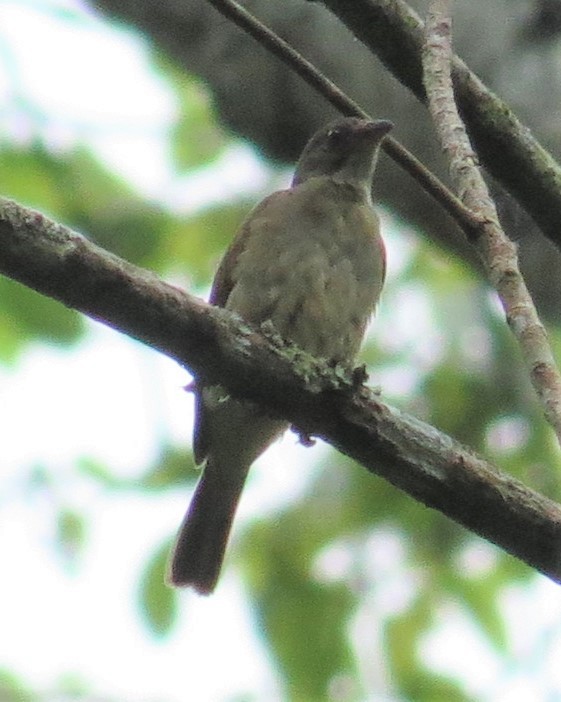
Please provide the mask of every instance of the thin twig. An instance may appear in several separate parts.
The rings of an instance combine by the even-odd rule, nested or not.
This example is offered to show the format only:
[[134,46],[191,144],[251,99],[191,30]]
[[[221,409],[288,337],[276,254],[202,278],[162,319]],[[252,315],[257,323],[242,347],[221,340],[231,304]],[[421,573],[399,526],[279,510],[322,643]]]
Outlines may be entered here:
[[[283,62],[345,115],[367,118],[371,117],[364,110],[290,45],[233,0],[206,0],[222,14],[237,25]],[[440,204],[465,232],[470,240],[476,235],[478,225],[469,209],[418,159],[396,140],[391,137],[385,137],[382,149],[408,173]]]
[[[522,124],[510,107],[496,95],[456,56],[453,60],[453,74],[457,101],[481,160],[487,171],[503,185],[530,215],[543,232],[557,247],[561,249],[561,166],[539,143],[528,127]],[[424,26],[418,14],[403,0],[321,0],[373,54],[377,56],[393,75],[411,90],[420,101],[425,102],[425,92],[422,79],[422,48],[424,39]]]
[[461,200],[471,210],[481,223],[481,235],[474,243],[483,262],[490,281],[498,293],[510,328],[518,342],[534,388],[544,409],[544,413],[561,443],[561,378],[544,329],[519,269],[516,245],[506,236],[500,225],[496,209],[477,163],[477,157],[473,149],[455,102],[451,72],[452,61],[450,0],[431,0],[425,28],[426,38],[423,53],[424,79],[429,108],[444,150],[449,160],[451,176]]

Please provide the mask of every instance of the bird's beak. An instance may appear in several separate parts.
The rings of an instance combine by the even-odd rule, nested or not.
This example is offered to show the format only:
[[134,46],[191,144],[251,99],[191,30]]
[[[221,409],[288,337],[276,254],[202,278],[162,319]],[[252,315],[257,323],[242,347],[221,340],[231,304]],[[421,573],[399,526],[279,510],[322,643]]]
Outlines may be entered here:
[[394,125],[391,121],[387,120],[376,120],[374,121],[366,122],[364,126],[360,131],[363,131],[373,136],[376,135],[381,142],[383,137],[393,129]]

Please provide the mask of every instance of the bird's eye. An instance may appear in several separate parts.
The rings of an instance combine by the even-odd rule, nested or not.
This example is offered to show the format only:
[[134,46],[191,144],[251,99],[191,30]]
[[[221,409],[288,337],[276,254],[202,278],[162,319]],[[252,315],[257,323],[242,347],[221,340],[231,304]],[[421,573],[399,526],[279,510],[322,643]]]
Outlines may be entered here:
[[348,139],[350,131],[340,126],[338,126],[331,129],[327,132],[327,136],[329,143],[332,147],[344,147]]

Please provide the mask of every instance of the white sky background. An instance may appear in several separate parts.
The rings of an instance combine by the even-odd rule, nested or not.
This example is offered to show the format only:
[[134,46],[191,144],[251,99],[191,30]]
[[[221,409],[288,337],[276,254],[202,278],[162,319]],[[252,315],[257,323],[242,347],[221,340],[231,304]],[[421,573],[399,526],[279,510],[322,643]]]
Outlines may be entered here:
[[[278,700],[276,687],[254,631],[238,581],[227,572],[211,599],[182,594],[183,613],[173,636],[159,644],[147,637],[135,609],[138,575],[152,549],[175,533],[189,496],[156,494],[153,499],[108,497],[85,488],[73,478],[73,461],[77,455],[94,455],[124,476],[139,474],[152,461],[162,435],[188,445],[192,423],[191,398],[180,389],[186,382],[185,374],[173,363],[107,329],[92,325],[91,335],[74,354],[42,349],[28,353],[16,375],[0,371],[0,426],[4,428],[0,450],[0,555],[3,565],[0,590],[0,666],[12,670],[42,690],[52,689],[62,674],[77,672],[99,692],[124,702],[156,700],[214,702],[253,692],[258,700]],[[80,21],[70,21],[52,12],[52,8],[77,10],[76,2],[40,0],[0,1],[0,133],[24,140],[40,129],[53,144],[65,145],[83,140],[145,195],[185,211],[206,201],[262,188],[267,175],[246,146],[233,147],[213,173],[178,180],[168,161],[164,139],[175,109],[174,93],[152,73],[143,41],[84,14]],[[543,578],[528,592],[513,591],[505,604],[508,625],[512,628],[520,674],[506,673],[466,624],[450,626],[449,607],[444,603],[440,629],[426,641],[426,654],[437,670],[466,671],[466,640],[476,653],[468,666],[474,694],[481,700],[545,700],[554,688],[561,698],[560,598],[556,587]],[[269,451],[244,495],[239,517],[259,514],[291,496],[307,477],[302,458],[308,455],[289,435],[280,447]],[[78,576],[54,567],[48,531],[58,500],[66,501],[92,519],[93,527]],[[21,490],[21,469],[35,463],[46,464],[67,478],[67,492],[48,501],[42,493],[32,505]],[[385,600],[366,606],[356,621],[357,633],[374,630]],[[400,575],[393,564],[381,560],[392,584]],[[398,312],[403,329],[412,329],[406,308]],[[42,117],[41,124],[31,123],[28,110],[31,104]],[[550,635],[548,646],[543,646],[544,631]],[[394,266],[401,254],[392,251]]]

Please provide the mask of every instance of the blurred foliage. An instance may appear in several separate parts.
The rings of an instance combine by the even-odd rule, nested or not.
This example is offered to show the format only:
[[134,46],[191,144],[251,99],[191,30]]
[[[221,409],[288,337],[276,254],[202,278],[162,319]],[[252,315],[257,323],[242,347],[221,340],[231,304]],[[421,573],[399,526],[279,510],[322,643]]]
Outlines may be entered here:
[[169,634],[175,622],[178,611],[178,596],[176,591],[166,585],[162,576],[166,571],[170,548],[172,544],[168,540],[150,558],[140,579],[140,589],[138,594],[139,610],[142,614],[145,622],[152,634],[159,637]]
[[33,702],[40,698],[28,688],[24,681],[20,680],[15,674],[8,670],[0,669],[0,699],[3,702]]
[[191,171],[200,166],[207,166],[217,159],[227,146],[229,141],[223,130],[218,125],[210,93],[202,83],[178,68],[158,52],[155,56],[157,66],[165,75],[173,87],[179,106],[178,117],[175,121],[170,134],[170,144],[173,159],[179,171]]
[[110,697],[92,692],[92,686],[86,681],[75,675],[63,675],[50,689],[33,689],[18,676],[10,671],[0,668],[0,702],[118,702]]
[[20,354],[32,343],[36,342],[60,346],[73,344],[82,336],[85,326],[83,320],[78,314],[55,301],[44,297],[24,286],[2,276],[0,280],[0,299],[2,303],[0,307],[0,363],[7,364],[15,363]]
[[[84,234],[101,246],[134,263],[162,273],[181,270],[187,287],[207,286],[220,254],[249,206],[242,203],[210,208],[188,218],[176,216],[144,200],[136,194],[119,178],[112,174],[85,148],[77,148],[67,153],[51,153],[43,143],[34,143],[26,147],[0,143],[0,192],[4,196],[40,210],[49,216]],[[0,362],[14,362],[27,345],[35,340],[58,345],[66,345],[79,341],[85,329],[83,321],[77,313],[8,279],[0,279]]]
[[[379,639],[389,687],[396,699],[433,702],[470,699],[461,680],[448,679],[429,668],[420,647],[446,603],[453,603],[470,617],[497,658],[508,659],[510,646],[499,607],[505,586],[531,578],[531,570],[450,521],[332,452],[304,494],[281,512],[256,522],[243,534],[236,553],[248,590],[259,631],[281,674],[288,700],[307,702],[335,699],[338,680],[353,681],[345,700],[360,700],[371,695],[361,661],[369,657],[369,649]],[[509,473],[557,498],[560,484],[550,467],[556,464],[556,449],[533,396],[510,335],[486,287],[469,272],[420,239],[412,244],[404,266],[388,284],[371,340],[364,351],[374,383],[381,383],[386,398],[487,455]],[[186,286],[207,288],[219,257],[248,207],[246,202],[217,205],[186,216],[176,215],[142,198],[83,147],[56,152],[40,139],[28,144],[0,143],[0,193],[39,209],[131,261],[165,274],[179,271]],[[83,323],[76,314],[10,281],[0,280],[0,360],[13,363],[31,343],[72,345],[83,334]],[[210,167],[230,141],[212,119],[212,107],[198,83],[160,63],[177,93],[179,116],[170,135],[170,147],[180,170]],[[108,492],[143,493],[181,488],[197,476],[186,450],[168,446],[141,478],[123,480],[91,457],[76,458],[77,475]],[[148,559],[138,587],[138,607],[149,631],[160,638],[170,632],[177,617],[176,594],[163,585],[169,544],[166,540]],[[377,631],[357,642],[352,635],[352,624],[368,601],[376,602],[391,576],[410,584],[409,597],[388,613],[379,603]],[[83,548],[86,525],[73,506],[61,503],[57,526],[59,543],[70,556]],[[393,564],[377,570],[370,562],[372,538],[390,533],[403,547]],[[425,310],[426,323],[398,328],[395,322],[404,290],[412,290],[410,300]],[[37,698],[6,672],[0,676],[0,699],[24,701]],[[465,566],[466,552],[484,548],[492,554],[481,568]],[[399,374],[413,378],[407,391],[387,390],[384,380]],[[340,546],[351,559],[342,570],[334,567],[330,552]],[[554,334],[557,350],[561,350],[561,338]],[[399,236],[392,236],[393,244],[401,246]]]

